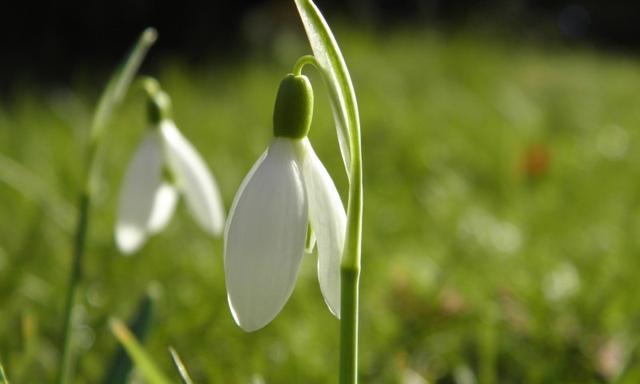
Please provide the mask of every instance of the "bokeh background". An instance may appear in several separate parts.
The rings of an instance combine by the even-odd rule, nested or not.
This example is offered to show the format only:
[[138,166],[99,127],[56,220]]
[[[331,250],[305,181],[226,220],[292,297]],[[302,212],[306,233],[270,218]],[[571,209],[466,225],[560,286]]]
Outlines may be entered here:
[[[636,383],[640,381],[640,151],[640,3],[629,1],[523,1],[318,0],[341,45],[356,88],[362,121],[365,182],[360,374],[363,383]],[[82,157],[93,107],[111,71],[144,27],[154,25],[161,33],[140,73],[156,76],[174,100],[175,123],[203,155],[219,182],[227,209],[241,180],[270,141],[271,115],[277,85],[299,56],[310,52],[292,1],[168,2],[138,1],[86,1],[3,4],[0,19],[0,359],[13,383],[50,382],[55,374],[77,199],[83,172]],[[104,382],[117,346],[107,324],[111,315],[130,320],[147,291],[154,297],[153,314],[144,345],[166,373],[174,374],[167,347],[175,347],[197,383],[335,383],[338,363],[338,323],[324,306],[315,274],[315,255],[305,258],[294,294],[276,320],[259,332],[248,334],[236,327],[227,307],[222,260],[222,240],[205,236],[181,206],[167,230],[153,238],[133,258],[119,255],[113,240],[114,212],[123,171],[146,127],[143,93],[135,85],[110,125],[105,145],[103,170],[90,227],[85,281],[74,330],[78,343],[77,383]],[[309,71],[317,97],[311,140],[345,198],[346,183],[325,89],[316,73]]]

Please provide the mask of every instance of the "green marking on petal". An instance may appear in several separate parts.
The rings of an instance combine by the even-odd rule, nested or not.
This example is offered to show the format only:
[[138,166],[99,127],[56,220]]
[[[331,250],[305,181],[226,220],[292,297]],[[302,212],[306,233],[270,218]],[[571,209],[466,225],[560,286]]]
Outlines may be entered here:
[[173,171],[165,164],[162,169],[162,180],[171,185],[174,186],[176,185],[176,177]]

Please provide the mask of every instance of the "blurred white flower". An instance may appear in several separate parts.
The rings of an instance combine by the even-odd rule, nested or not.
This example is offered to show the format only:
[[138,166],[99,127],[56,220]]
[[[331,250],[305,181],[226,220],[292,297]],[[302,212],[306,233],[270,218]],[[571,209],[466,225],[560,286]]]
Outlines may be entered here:
[[299,139],[276,137],[245,178],[236,196],[230,212],[225,233],[225,270],[229,302],[234,318],[240,327],[248,331],[256,330],[268,324],[280,311],[292,293],[302,257],[305,251],[305,241],[309,222],[316,236],[318,251],[318,276],[322,293],[331,312],[338,317],[340,309],[340,261],[344,245],[346,217],[342,202],[332,180],[313,150],[307,138]]
[[173,122],[169,118],[164,118],[146,132],[140,145],[129,163],[120,192],[119,203],[115,232],[116,243],[121,252],[128,254],[136,252],[145,242],[148,236],[159,232],[167,225],[173,214],[180,193],[184,196],[187,207],[198,224],[207,232],[214,235],[221,235],[224,224],[224,212],[218,188],[204,161],[192,146],[178,130]]
[[581,287],[581,282],[579,273],[575,266],[572,263],[565,261],[554,268],[544,279],[542,288],[545,295],[548,300],[554,302],[560,302],[573,296],[578,293]]

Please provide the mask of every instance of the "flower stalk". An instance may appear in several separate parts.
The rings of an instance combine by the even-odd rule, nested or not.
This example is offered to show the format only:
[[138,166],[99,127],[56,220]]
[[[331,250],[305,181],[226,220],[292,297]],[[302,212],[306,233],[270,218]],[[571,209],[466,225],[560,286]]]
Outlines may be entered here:
[[362,222],[363,202],[361,137],[359,116],[355,93],[346,64],[336,41],[326,21],[312,0],[294,0],[299,12],[316,60],[311,60],[306,56],[300,59],[293,70],[298,72],[305,64],[312,63],[319,68],[328,87],[338,131],[338,136],[349,180],[346,233],[344,249],[341,262],[341,314],[340,337],[340,384],[357,384],[358,336],[359,281],[361,265]]
[[105,128],[112,115],[114,109],[120,105],[133,78],[144,58],[148,50],[157,38],[157,32],[152,28],[147,28],[140,36],[130,53],[120,67],[115,72],[106,87],[97,105],[90,128],[89,142],[86,154],[86,169],[84,173],[84,179],[80,193],[78,217],[76,223],[72,255],[72,263],[65,300],[61,355],[56,382],[62,384],[70,382],[73,342],[72,338],[73,320],[73,312],[80,285],[83,278],[83,263],[86,250],[86,241],[90,219],[90,211],[92,196],[95,190],[99,173],[99,150]]

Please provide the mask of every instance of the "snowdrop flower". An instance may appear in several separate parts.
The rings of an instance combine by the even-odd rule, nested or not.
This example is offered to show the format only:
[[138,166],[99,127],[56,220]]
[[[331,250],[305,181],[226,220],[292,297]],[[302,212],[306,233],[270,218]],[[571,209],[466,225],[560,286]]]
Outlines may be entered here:
[[316,155],[307,137],[313,109],[313,93],[307,77],[290,74],[281,82],[274,110],[274,137],[268,148],[255,164],[240,186],[230,211],[225,232],[225,272],[229,304],[236,323],[247,332],[262,328],[275,318],[291,295],[304,253],[309,223],[317,241],[318,255],[317,271],[322,293],[330,310],[336,317],[340,317],[340,263],[345,237],[346,217],[342,201],[330,176]]
[[198,224],[207,232],[214,235],[221,234],[224,224],[224,211],[217,185],[202,158],[179,131],[170,116],[170,101],[168,95],[162,91],[154,80],[148,80],[145,87],[149,95],[149,119],[151,123],[127,168],[120,193],[115,234],[116,243],[122,253],[131,254],[141,248],[148,236],[158,233],[166,226],[173,215],[179,194],[183,195],[188,209]]

